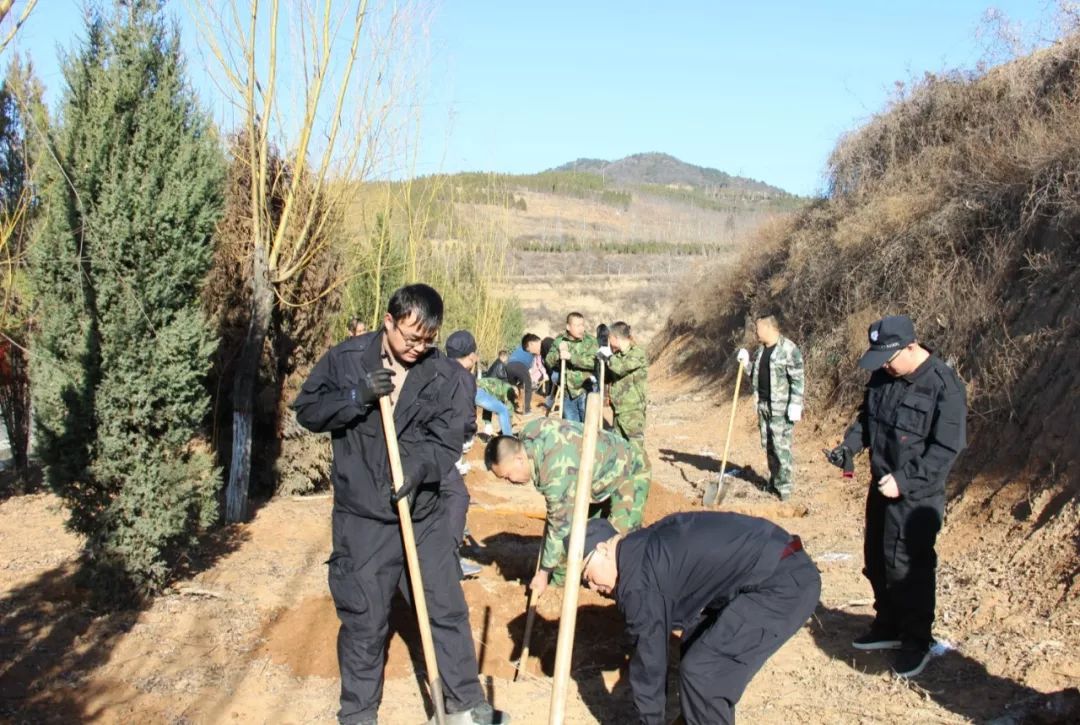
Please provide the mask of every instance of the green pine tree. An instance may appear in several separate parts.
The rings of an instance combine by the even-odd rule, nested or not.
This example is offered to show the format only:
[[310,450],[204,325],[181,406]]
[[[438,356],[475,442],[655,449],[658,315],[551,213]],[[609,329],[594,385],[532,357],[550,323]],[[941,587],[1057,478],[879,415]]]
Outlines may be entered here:
[[40,325],[32,372],[38,450],[49,483],[70,508],[70,527],[85,535],[95,580],[104,586],[125,585],[149,594],[167,581],[174,556],[217,517],[217,473],[199,430],[209,408],[204,382],[215,343],[198,297],[211,260],[211,235],[222,206],[224,162],[210,125],[185,80],[177,32],[164,26],[158,1],[136,0],[118,5],[112,17],[91,19],[86,44],[65,63],[66,91],[53,149],[58,163],[46,172],[44,220],[30,262]]

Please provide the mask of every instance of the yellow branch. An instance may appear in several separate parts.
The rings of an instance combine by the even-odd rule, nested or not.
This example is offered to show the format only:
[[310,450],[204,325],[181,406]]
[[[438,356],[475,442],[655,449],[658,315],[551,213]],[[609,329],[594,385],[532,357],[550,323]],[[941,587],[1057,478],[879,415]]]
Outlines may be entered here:
[[[15,22],[8,34],[0,42],[0,54],[4,53],[3,52],[14,38],[17,32],[26,21],[37,3],[37,0],[28,0],[19,17]],[[0,21],[5,17],[13,6],[13,0],[0,0]]]

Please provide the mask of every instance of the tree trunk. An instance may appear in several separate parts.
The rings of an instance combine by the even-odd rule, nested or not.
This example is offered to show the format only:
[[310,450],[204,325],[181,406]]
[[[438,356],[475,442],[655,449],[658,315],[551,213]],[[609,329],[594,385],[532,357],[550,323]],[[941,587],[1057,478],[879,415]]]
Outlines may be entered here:
[[235,373],[233,389],[233,413],[231,461],[229,478],[226,489],[226,520],[231,523],[247,519],[247,505],[251,466],[251,454],[254,420],[254,405],[256,384],[264,345],[271,321],[274,293],[270,282],[264,246],[256,245],[252,267],[252,285],[251,316]]
[[30,430],[30,392],[28,376],[28,361],[24,350],[15,344],[10,344],[6,352],[6,375],[0,386],[0,409],[11,449],[13,468],[20,477],[27,473]]

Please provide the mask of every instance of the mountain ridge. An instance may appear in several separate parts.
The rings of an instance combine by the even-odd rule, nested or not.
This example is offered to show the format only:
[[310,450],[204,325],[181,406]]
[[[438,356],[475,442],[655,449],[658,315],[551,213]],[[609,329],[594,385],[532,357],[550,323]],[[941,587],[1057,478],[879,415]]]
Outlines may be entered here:
[[740,191],[755,192],[771,196],[791,197],[795,195],[783,189],[759,180],[731,174],[715,168],[695,165],[681,160],[669,154],[660,152],[644,152],[630,155],[613,161],[583,157],[547,170],[551,172],[572,172],[598,175],[620,186],[631,187],[647,185],[675,187],[688,187],[703,191]]

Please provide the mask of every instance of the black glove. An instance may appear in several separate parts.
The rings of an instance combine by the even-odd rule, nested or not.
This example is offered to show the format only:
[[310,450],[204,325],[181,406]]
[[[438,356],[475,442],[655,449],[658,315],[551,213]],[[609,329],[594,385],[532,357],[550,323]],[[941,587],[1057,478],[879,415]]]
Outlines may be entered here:
[[822,449],[828,462],[837,467],[842,469],[844,477],[853,477],[854,468],[853,463],[853,452],[845,445],[841,444],[830,451]]
[[395,508],[400,500],[407,499],[410,510],[415,502],[417,490],[423,480],[423,476],[422,472],[411,467],[407,464],[407,460],[402,462],[403,474],[403,479],[401,487],[396,491],[391,490],[391,503]]
[[396,388],[391,379],[395,373],[386,367],[365,373],[356,388],[351,391],[352,398],[357,404],[365,406],[375,404],[378,398],[387,395]]

